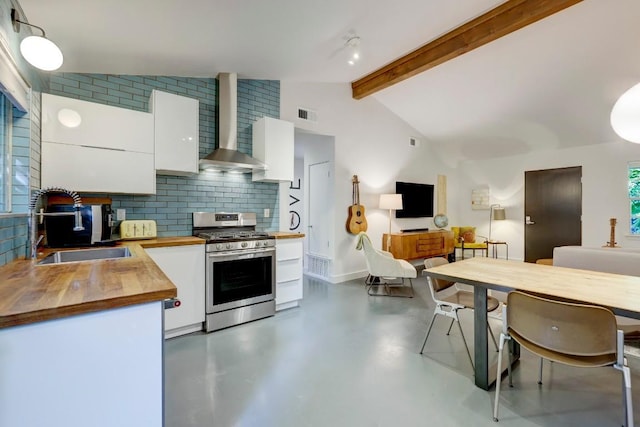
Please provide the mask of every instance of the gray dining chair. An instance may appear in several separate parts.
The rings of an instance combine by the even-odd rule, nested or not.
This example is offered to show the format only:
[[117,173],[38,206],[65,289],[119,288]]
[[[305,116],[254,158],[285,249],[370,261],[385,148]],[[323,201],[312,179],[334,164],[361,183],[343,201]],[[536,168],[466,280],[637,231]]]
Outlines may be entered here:
[[[458,311],[465,309],[474,309],[474,297],[473,292],[466,291],[458,288],[457,284],[454,282],[427,276],[427,279],[432,298],[436,305],[431,321],[420,352],[422,354],[434,323],[436,316],[440,315],[452,319],[446,335],[449,335],[454,322],[457,322],[468,357],[473,368],[474,365],[460,322]],[[425,259],[424,264],[426,270],[440,265],[448,264],[447,259],[440,257]],[[499,301],[495,297],[488,296],[487,301],[487,311],[491,312],[497,309],[499,305]],[[498,345],[488,322],[487,323],[487,328],[497,351]]]
[[[611,366],[623,374],[622,391],[625,414],[625,426],[634,427],[633,416],[630,370],[626,363],[623,352],[624,336],[622,331],[617,329],[615,314],[608,309],[599,306],[546,299],[514,290],[507,295],[507,307],[503,311],[503,330],[500,336],[495,400],[493,418],[497,422],[498,418],[502,365],[502,356],[505,342],[513,339],[523,347],[541,358],[539,384],[542,378],[542,363],[544,359],[576,367],[598,367]],[[511,355],[509,351],[509,385],[512,386]]]

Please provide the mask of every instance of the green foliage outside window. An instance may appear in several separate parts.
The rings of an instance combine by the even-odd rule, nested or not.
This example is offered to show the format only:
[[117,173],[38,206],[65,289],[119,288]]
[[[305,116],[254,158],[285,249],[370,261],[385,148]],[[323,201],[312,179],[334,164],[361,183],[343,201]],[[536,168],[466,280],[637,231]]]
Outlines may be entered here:
[[631,234],[640,234],[640,164],[634,164],[629,166],[628,173],[628,187],[630,203],[630,228]]

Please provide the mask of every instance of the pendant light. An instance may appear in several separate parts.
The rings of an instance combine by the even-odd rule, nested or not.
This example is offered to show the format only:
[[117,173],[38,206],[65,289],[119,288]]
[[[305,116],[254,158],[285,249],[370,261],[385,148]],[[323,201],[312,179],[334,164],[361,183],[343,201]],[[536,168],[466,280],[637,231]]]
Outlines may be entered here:
[[610,118],[611,126],[618,136],[628,141],[635,143],[640,143],[640,82],[621,95],[614,105],[611,112]]
[[60,68],[63,62],[63,56],[61,51],[58,46],[46,37],[44,29],[38,26],[30,24],[21,20],[18,11],[12,8],[11,13],[12,24],[15,32],[19,33],[21,24],[36,28],[42,32],[42,36],[32,35],[24,38],[20,44],[20,51],[25,60],[35,67],[45,71],[52,71]]

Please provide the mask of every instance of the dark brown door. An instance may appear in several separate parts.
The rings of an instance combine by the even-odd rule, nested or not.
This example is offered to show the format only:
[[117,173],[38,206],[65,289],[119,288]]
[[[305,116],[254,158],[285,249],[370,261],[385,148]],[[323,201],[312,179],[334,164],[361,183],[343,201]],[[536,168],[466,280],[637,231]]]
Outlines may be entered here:
[[581,245],[581,209],[582,203],[581,166],[564,168],[533,171],[525,171],[525,262],[535,262],[539,259],[553,258],[553,247],[567,245]]

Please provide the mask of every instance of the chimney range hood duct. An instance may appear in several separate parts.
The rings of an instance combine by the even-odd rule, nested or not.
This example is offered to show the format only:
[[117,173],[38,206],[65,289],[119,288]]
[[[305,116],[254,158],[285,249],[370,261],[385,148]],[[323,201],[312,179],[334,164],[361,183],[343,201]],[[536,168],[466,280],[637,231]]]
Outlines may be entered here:
[[218,148],[199,161],[200,170],[229,171],[247,173],[256,170],[265,170],[267,165],[243,153],[237,151],[237,74],[233,73],[219,73],[218,77],[219,81],[219,139]]

